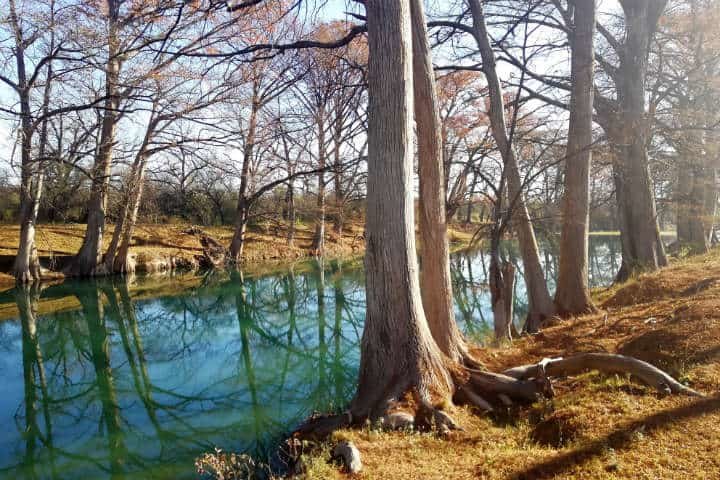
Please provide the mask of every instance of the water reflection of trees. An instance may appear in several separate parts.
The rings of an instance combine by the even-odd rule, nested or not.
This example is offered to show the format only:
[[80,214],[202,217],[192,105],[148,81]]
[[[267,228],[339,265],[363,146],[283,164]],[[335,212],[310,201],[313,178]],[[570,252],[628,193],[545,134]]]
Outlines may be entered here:
[[[40,291],[18,290],[16,296],[22,334],[21,359],[25,392],[19,411],[16,438],[25,441],[24,453],[0,468],[30,478],[61,478],[83,474],[116,478],[146,474],[169,479],[190,473],[194,456],[217,445],[268,455],[279,437],[315,409],[324,410],[342,406],[352,393],[356,374],[357,352],[363,314],[356,312],[363,303],[362,277],[335,264],[297,275],[290,271],[283,275],[248,279],[238,272],[228,276],[215,276],[189,294],[154,300],[132,301],[126,284],[107,281],[69,283],[43,291],[43,297],[61,297],[72,291],[82,306],[82,310],[43,316],[38,323],[35,311]],[[53,438],[53,431],[62,432],[59,438]]]
[[[190,474],[193,457],[216,446],[268,456],[281,436],[314,410],[327,411],[342,408],[354,392],[365,304],[362,271],[333,262],[316,264],[298,273],[292,270],[277,275],[254,277],[237,272],[207,275],[196,289],[157,299],[132,299],[127,283],[116,280],[69,282],[43,290],[22,288],[13,292],[20,322],[0,328],[0,355],[16,364],[23,391],[10,393],[18,397],[14,431],[4,431],[18,447],[10,452],[0,452],[0,476],[35,478],[64,478],[81,476],[119,478],[141,477],[176,478]],[[485,254],[479,251],[455,254],[451,261],[457,317],[467,335],[477,340],[485,337],[491,323]],[[613,241],[590,241],[590,276],[592,285],[609,283],[618,267],[619,246]],[[71,296],[78,298],[81,310],[37,316],[37,300]],[[551,246],[544,248],[545,269],[551,277],[556,270],[557,258]],[[520,318],[525,310],[523,282],[518,282],[515,308]],[[519,258],[511,242],[503,253],[511,260]]]
[[[487,279],[487,256],[483,249],[458,252],[451,257],[451,272],[455,298],[456,318],[460,321],[463,331],[473,340],[481,342],[485,341],[490,333],[492,317]],[[591,287],[610,285],[614,278],[619,267],[620,255],[619,238],[612,236],[592,236],[589,245],[590,260],[589,267],[589,279]],[[515,323],[518,328],[522,327],[528,310],[524,281],[522,280],[523,268],[516,242],[502,242],[501,249],[502,256],[514,264],[517,277],[515,285]],[[554,291],[559,262],[557,239],[551,237],[542,240],[540,244],[542,264],[550,290]]]

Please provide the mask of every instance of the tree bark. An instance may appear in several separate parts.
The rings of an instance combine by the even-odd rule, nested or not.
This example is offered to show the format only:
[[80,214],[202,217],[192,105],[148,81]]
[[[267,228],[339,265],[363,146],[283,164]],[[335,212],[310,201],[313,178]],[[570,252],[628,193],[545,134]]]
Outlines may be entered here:
[[249,180],[250,166],[254,152],[254,146],[257,127],[257,119],[261,105],[259,96],[260,80],[256,79],[253,84],[253,92],[252,103],[247,133],[244,145],[240,187],[239,187],[235,226],[234,234],[230,246],[230,254],[231,260],[237,264],[241,264],[243,253],[247,226],[249,219],[249,211],[250,207],[247,195],[249,187]]
[[423,308],[434,339],[441,351],[449,358],[460,363],[468,350],[454,318],[454,307],[449,259],[445,202],[445,181],[441,125],[431,53],[426,28],[426,20],[422,0],[410,0],[412,30],[413,56],[414,111],[416,124],[419,164],[419,176],[420,252],[422,260],[420,280]]
[[589,292],[588,283],[589,186],[589,173],[592,155],[593,94],[594,88],[594,54],[595,0],[574,0],[574,28],[572,32],[570,117],[569,121],[568,140],[565,164],[565,186],[563,202],[559,271],[555,301],[559,312],[568,315],[575,315],[595,311]]
[[[25,52],[26,40],[21,29],[14,0],[9,1],[10,19],[15,37],[15,46],[14,50],[18,80],[17,89],[20,107],[20,144],[21,166],[20,203],[20,234],[18,250],[14,261],[13,272],[17,284],[27,284],[40,280],[41,271],[35,243],[35,230],[44,180],[44,170],[42,161],[34,161],[32,157],[32,141],[34,130],[31,111],[30,85],[27,77]],[[43,111],[47,114],[52,74],[52,60],[47,67],[48,77],[44,92]],[[44,157],[47,138],[47,122],[43,121],[40,143],[40,158]],[[54,48],[54,39],[50,48]]]
[[409,0],[388,1],[380,0],[366,0],[370,51],[368,76],[369,84],[369,106],[366,250],[365,260],[367,303],[365,327],[362,339],[358,390],[351,406],[353,419],[377,418],[385,413],[390,401],[412,389],[422,402],[429,402],[433,396],[448,398],[452,389],[451,377],[443,362],[442,354],[434,342],[422,308],[415,248],[413,187],[412,116],[413,107],[412,52]]
[[106,97],[101,129],[100,142],[92,171],[92,182],[91,193],[88,205],[88,215],[86,231],[81,248],[66,271],[69,275],[90,276],[106,273],[103,268],[98,268],[102,263],[103,236],[105,228],[105,218],[112,163],[119,104],[119,78],[121,66],[119,32],[119,6],[117,0],[108,0],[107,24],[108,28],[108,59],[106,64],[105,93]]
[[345,195],[343,189],[343,175],[341,159],[341,149],[343,132],[344,116],[343,112],[344,106],[342,102],[346,99],[342,97],[335,97],[335,113],[333,137],[333,163],[334,177],[333,181],[334,185],[334,210],[333,231],[338,237],[342,236],[344,222],[345,218],[344,211]]
[[104,258],[104,267],[107,272],[122,273],[134,273],[134,266],[129,260],[129,250],[133,231],[135,226],[144,188],[146,167],[149,156],[148,147],[157,123],[157,119],[152,119],[147,127],[143,141],[136,155],[132,166],[127,195],[121,214],[116,223],[111,241]]
[[286,204],[288,230],[287,233],[287,242],[288,246],[292,246],[294,244],[296,220],[296,212],[294,200],[294,180],[290,180],[288,183],[285,200]]
[[489,275],[489,285],[491,296],[495,341],[500,342],[504,340],[512,340],[512,328],[514,317],[514,301],[515,269],[511,262],[501,262],[498,252],[492,252],[490,256]]
[[615,155],[613,170],[618,208],[618,222],[620,227],[623,259],[617,278],[620,282],[641,271],[656,269],[667,264],[664,248],[659,232],[653,188],[649,173],[647,145],[649,134],[649,120],[647,116],[645,97],[645,86],[649,49],[657,23],[667,0],[620,0],[625,14],[626,32],[616,81],[618,110],[604,126]]
[[512,213],[519,241],[523,264],[529,307],[526,330],[536,332],[543,320],[555,314],[555,307],[548,290],[539,257],[539,252],[531,219],[523,197],[523,187],[516,157],[509,138],[507,130],[502,87],[497,74],[495,57],[488,34],[482,6],[479,0],[468,0],[473,20],[473,35],[477,43],[482,59],[482,68],[488,84],[490,103],[489,115],[492,133],[503,160],[507,173],[509,200],[508,207]]
[[317,209],[316,214],[316,224],[313,239],[310,250],[312,255],[319,256],[324,256],[325,228],[326,206],[326,184],[324,168],[326,167],[327,156],[325,140],[325,116],[324,107],[323,105],[317,113],[316,124],[318,131],[318,167],[320,170],[318,173],[318,189],[316,205]]

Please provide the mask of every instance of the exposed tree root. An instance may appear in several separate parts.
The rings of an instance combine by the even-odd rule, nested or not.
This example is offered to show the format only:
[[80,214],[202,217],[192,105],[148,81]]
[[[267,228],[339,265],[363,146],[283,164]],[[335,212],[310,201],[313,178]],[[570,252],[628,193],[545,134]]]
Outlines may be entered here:
[[[667,394],[679,394],[702,396],[699,392],[683,385],[665,372],[642,360],[617,354],[597,353],[583,353],[566,358],[544,359],[538,363],[511,368],[499,374],[479,369],[478,362],[468,357],[468,363],[473,367],[453,365],[448,370],[452,372],[455,391],[453,397],[454,403],[469,405],[484,413],[501,411],[513,406],[531,403],[543,397],[551,399],[554,395],[551,379],[578,374],[590,370],[595,370],[606,373],[630,374],[645,384]],[[349,411],[338,415],[312,417],[293,434],[293,439],[318,441],[326,438],[337,429],[353,426],[362,426],[367,420],[378,421],[378,427],[396,430],[411,428],[426,431],[432,430],[442,434],[461,429],[449,414],[441,408],[432,404],[414,389],[410,389],[408,397],[384,399],[382,404],[387,406],[383,416],[370,419],[353,414]],[[414,415],[404,410],[414,409]],[[404,407],[402,411],[397,410],[398,406]]]
[[627,373],[637,378],[647,385],[655,388],[664,393],[684,394],[694,396],[703,396],[698,392],[685,386],[663,371],[644,361],[635,358],[617,354],[597,353],[583,353],[566,358],[546,359],[537,363],[513,368],[505,371],[505,375],[520,380],[531,378],[546,377],[559,377],[572,375],[591,370],[595,370],[606,373]]

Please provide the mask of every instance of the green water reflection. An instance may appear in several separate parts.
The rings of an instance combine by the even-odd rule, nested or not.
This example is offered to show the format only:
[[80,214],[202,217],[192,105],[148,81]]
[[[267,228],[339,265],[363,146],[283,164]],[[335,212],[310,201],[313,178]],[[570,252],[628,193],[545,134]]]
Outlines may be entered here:
[[[330,262],[272,275],[249,277],[237,272],[202,277],[193,288],[153,298],[130,295],[140,290],[118,278],[96,281],[71,281],[44,289],[17,289],[0,295],[0,303],[15,302],[20,318],[0,322],[0,477],[38,479],[99,478],[193,478],[193,458],[216,447],[269,457],[282,436],[312,412],[341,409],[354,392],[364,314],[364,278],[359,267]],[[486,254],[477,251],[457,253],[451,258],[457,317],[466,335],[481,341],[490,329],[491,313],[486,281]],[[617,238],[594,238],[591,244],[591,281],[595,286],[609,283],[620,262]],[[80,308],[37,315],[39,301],[73,298]],[[552,244],[545,244],[543,257],[551,286],[558,267]],[[517,308],[520,319],[525,309],[523,284],[518,281]],[[153,291],[153,279],[138,279],[143,292]],[[517,252],[508,244],[504,254],[517,261]]]

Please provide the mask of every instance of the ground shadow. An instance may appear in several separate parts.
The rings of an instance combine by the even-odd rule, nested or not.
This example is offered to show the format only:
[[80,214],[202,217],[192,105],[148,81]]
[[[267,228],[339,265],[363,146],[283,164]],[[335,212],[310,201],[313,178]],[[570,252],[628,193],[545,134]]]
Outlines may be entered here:
[[574,466],[585,463],[595,457],[602,456],[610,447],[616,450],[627,448],[633,440],[633,433],[643,428],[647,434],[661,427],[704,415],[720,410],[720,396],[713,396],[679,407],[665,410],[629,423],[609,434],[579,449],[560,455],[549,460],[535,465],[522,472],[515,474],[512,478],[519,480],[525,480],[550,479],[565,472]]

